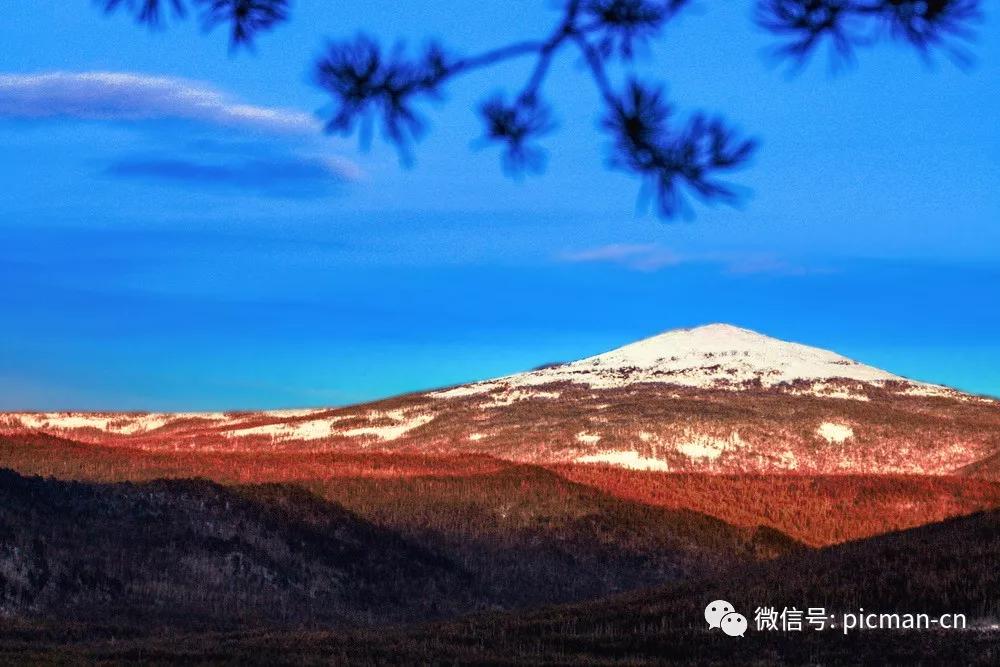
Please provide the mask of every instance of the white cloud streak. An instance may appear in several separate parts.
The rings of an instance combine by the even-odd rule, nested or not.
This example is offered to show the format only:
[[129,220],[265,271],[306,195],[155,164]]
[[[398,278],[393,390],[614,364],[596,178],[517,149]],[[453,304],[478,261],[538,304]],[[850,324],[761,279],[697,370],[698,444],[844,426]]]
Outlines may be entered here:
[[318,132],[321,126],[318,120],[309,114],[292,109],[260,106],[243,103],[205,83],[173,77],[101,71],[95,72],[51,72],[31,74],[0,74],[0,117],[26,119],[50,119],[65,118],[106,121],[186,120],[221,126],[235,126],[271,132]]
[[680,253],[655,243],[642,244],[611,244],[580,250],[563,252],[556,257],[558,261],[570,263],[602,263],[618,265],[631,270],[652,272],[676,266],[695,264],[718,265],[727,273],[738,275],[804,275],[814,273],[827,273],[828,269],[809,269],[768,254],[738,253]]
[[689,260],[676,253],[657,244],[610,244],[593,248],[563,253],[558,257],[561,261],[573,263],[608,263],[621,265],[635,270],[652,271],[681,264]]

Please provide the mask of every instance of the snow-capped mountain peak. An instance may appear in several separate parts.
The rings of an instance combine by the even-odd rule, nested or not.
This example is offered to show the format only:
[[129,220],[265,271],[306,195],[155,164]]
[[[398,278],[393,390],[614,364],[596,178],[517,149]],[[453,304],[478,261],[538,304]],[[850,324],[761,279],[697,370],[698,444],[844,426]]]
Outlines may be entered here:
[[602,389],[610,389],[639,383],[650,382],[706,389],[738,389],[761,387],[812,385],[816,394],[864,400],[864,394],[852,394],[843,386],[860,383],[878,386],[897,382],[904,391],[926,395],[953,395],[957,393],[945,387],[911,381],[895,374],[862,364],[831,351],[777,339],[743,328],[727,324],[716,323],[692,328],[671,330],[607,352],[573,362],[439,392],[436,396],[447,397],[488,391],[500,384],[515,387],[535,386],[568,381]]
[[575,363],[570,366],[584,368],[588,367],[634,369],[665,376],[678,376],[679,383],[697,386],[713,386],[720,379],[726,379],[729,385],[758,379],[766,386],[799,380],[819,380],[839,378],[868,382],[903,381],[902,377],[854,361],[830,351],[777,339],[746,329],[726,324],[711,324],[694,328],[672,330]]
[[670,331],[578,361],[429,393],[414,393],[356,406],[262,412],[179,414],[102,413],[0,413],[0,438],[48,446],[52,436],[78,443],[141,450],[196,452],[330,452],[415,451],[446,455],[480,453],[496,458],[533,463],[610,465],[652,471],[956,474],[970,470],[989,475],[999,459],[1000,401],[968,395],[945,387],[914,382],[822,349],[784,341],[731,325],[716,324]]

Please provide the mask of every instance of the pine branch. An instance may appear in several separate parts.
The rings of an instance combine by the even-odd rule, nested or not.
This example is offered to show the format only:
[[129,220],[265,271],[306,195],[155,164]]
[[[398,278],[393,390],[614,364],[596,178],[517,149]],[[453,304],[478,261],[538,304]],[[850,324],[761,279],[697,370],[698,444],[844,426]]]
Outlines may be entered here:
[[[675,121],[661,84],[629,79],[623,87],[615,86],[609,73],[612,62],[629,69],[635,58],[660,36],[665,26],[690,4],[689,0],[566,0],[559,18],[548,35],[540,39],[519,41],[471,56],[455,57],[435,42],[411,57],[399,45],[388,51],[367,35],[329,44],[314,66],[314,82],[328,93],[332,101],[326,111],[326,131],[344,134],[359,133],[363,147],[368,145],[377,122],[384,137],[396,146],[404,163],[412,162],[413,146],[428,127],[419,110],[420,104],[441,99],[447,83],[460,76],[519,58],[535,58],[529,77],[515,94],[494,94],[477,108],[484,124],[483,142],[500,144],[503,169],[515,174],[542,169],[546,155],[537,141],[554,129],[551,107],[544,99],[545,80],[553,62],[567,50],[580,56],[605,108],[602,129],[611,136],[610,165],[637,175],[655,196],[659,213],[668,219],[687,212],[685,193],[707,202],[739,203],[738,191],[718,178],[744,165],[754,153],[755,141],[737,138],[737,133],[719,118],[696,112],[685,123]],[[826,44],[836,60],[852,60],[857,50],[886,38],[908,44],[924,57],[939,49],[961,65],[972,59],[964,45],[974,38],[973,27],[981,18],[980,0],[755,0],[755,23],[781,40],[774,53],[800,67],[815,52]],[[196,9],[206,29],[229,25],[231,48],[250,47],[259,32],[273,28],[288,18],[290,0],[96,0],[108,13],[126,9],[140,22],[156,28],[168,13],[180,19]]]

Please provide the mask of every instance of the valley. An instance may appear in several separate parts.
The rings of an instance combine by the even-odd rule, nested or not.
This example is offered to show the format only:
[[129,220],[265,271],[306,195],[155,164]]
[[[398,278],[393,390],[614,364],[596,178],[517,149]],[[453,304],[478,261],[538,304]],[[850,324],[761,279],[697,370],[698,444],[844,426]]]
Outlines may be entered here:
[[[186,413],[7,413],[0,416],[0,655],[9,660],[183,660],[196,655],[212,662],[323,663],[329,655],[360,663],[445,659],[458,663],[552,662],[645,664],[663,658],[715,662],[729,657],[727,645],[705,636],[698,621],[703,600],[724,597],[745,608],[761,599],[845,607],[872,603],[968,613],[981,634],[936,637],[957,658],[984,655],[979,636],[993,636],[997,512],[1000,507],[1000,401],[906,379],[821,351],[721,324],[664,334],[590,359],[469,385],[409,394],[359,406],[254,412]],[[858,640],[832,635],[800,641],[758,635],[748,641],[759,660],[811,651],[833,662],[850,660]],[[881,649],[901,658],[928,636],[906,642],[880,634]]]

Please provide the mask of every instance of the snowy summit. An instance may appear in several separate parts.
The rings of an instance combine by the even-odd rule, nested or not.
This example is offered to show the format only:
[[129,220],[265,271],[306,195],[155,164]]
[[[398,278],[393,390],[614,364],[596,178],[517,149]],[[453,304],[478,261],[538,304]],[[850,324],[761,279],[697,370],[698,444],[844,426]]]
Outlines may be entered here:
[[991,472],[1000,458],[996,437],[1000,429],[1000,402],[935,385],[918,383],[822,349],[783,341],[732,325],[716,324],[670,331],[579,361],[428,393],[414,393],[362,405],[333,408],[221,413],[0,413],[0,437],[35,442],[40,433],[83,444],[154,451],[215,452],[425,452],[447,456],[476,454],[522,463],[614,466],[654,472],[873,474],[959,474],[971,469]]
[[440,392],[438,396],[456,396],[487,391],[499,382],[514,387],[540,385],[567,381],[586,384],[597,389],[611,389],[645,381],[708,389],[716,388],[737,389],[758,384],[765,387],[805,381],[811,384],[843,381],[882,385],[887,382],[904,383],[915,391],[937,394],[952,391],[940,386],[913,382],[902,377],[855,361],[830,351],[777,339],[746,329],[726,324],[711,324],[693,328],[672,330],[592,357],[561,365]]
[[866,382],[905,381],[902,377],[854,361],[830,351],[780,340],[746,329],[726,324],[712,324],[694,328],[672,330],[605,353],[570,364],[563,369],[574,371],[588,369],[600,376],[628,374],[634,382],[640,379],[670,378],[670,382],[687,386],[710,387],[719,384],[738,384],[759,379],[766,386],[799,380],[813,381],[840,378]]

